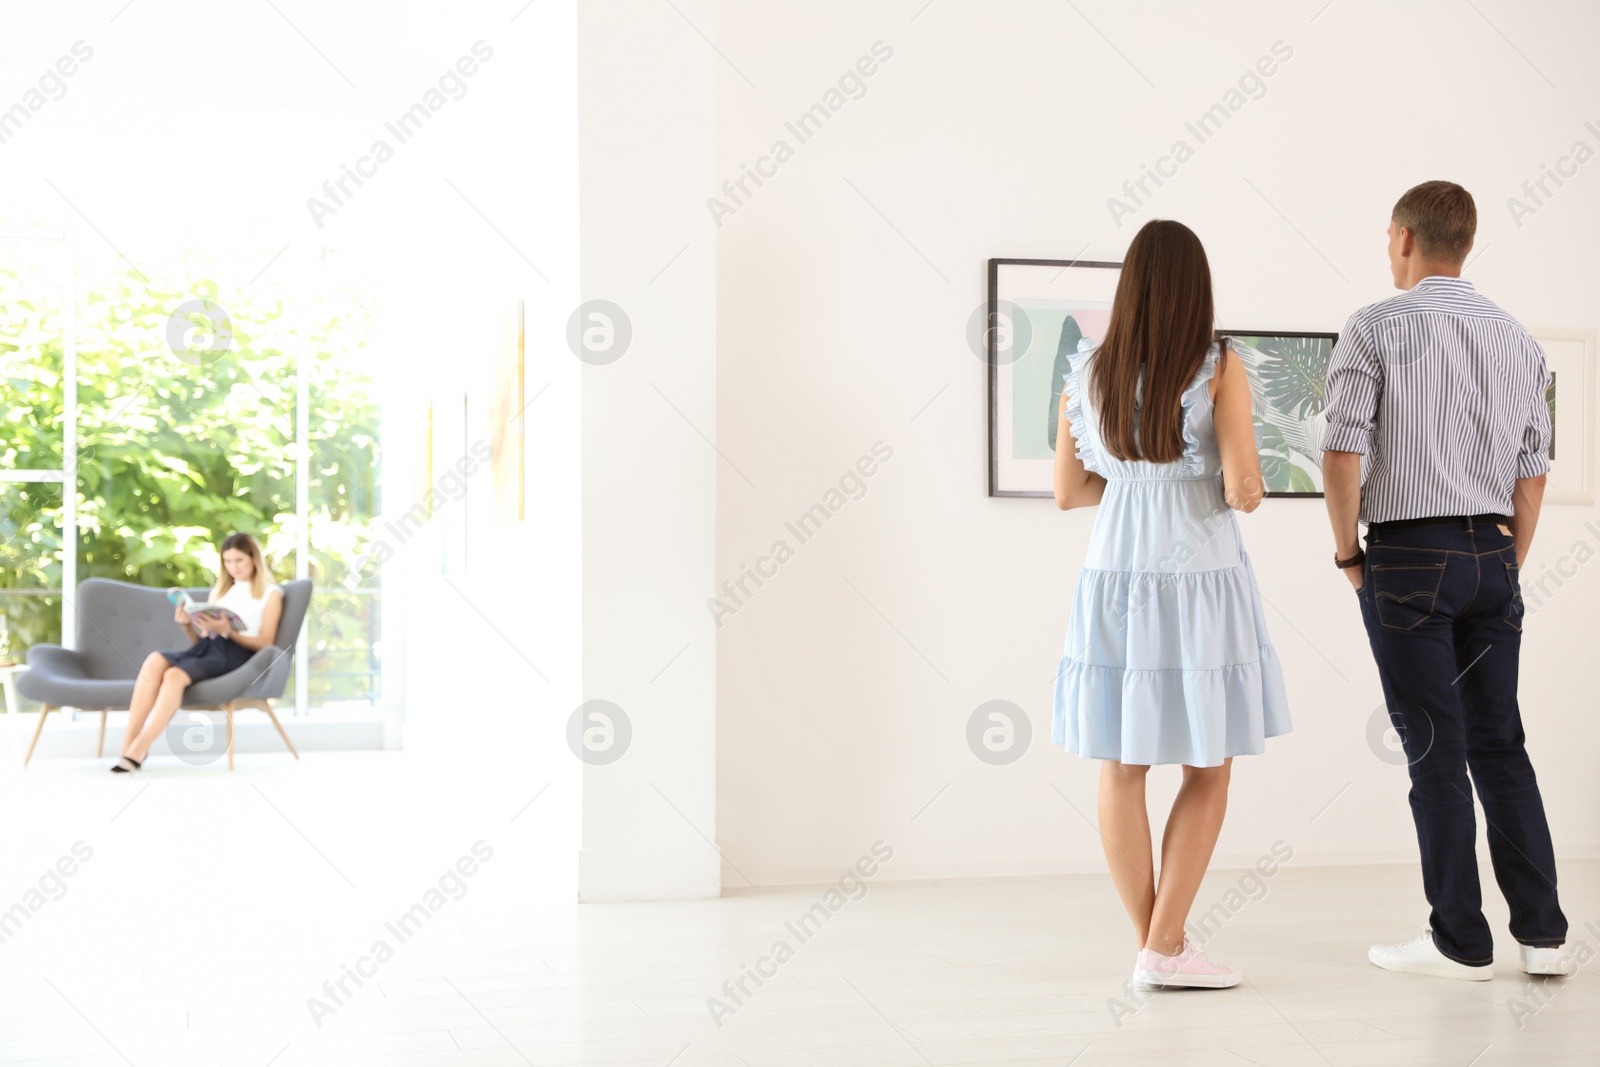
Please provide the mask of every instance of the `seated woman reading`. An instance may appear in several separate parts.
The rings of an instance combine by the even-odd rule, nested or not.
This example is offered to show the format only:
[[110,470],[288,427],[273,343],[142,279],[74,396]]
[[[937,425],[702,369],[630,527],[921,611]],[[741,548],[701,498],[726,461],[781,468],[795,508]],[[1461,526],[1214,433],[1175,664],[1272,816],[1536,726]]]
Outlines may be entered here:
[[181,625],[192,643],[181,651],[153,652],[147,657],[137,677],[120,757],[110,770],[118,774],[140,770],[151,746],[181,705],[186,688],[192,683],[227,674],[245,664],[254,653],[275,641],[283,607],[281,591],[270,579],[257,541],[248,533],[233,533],[221,545],[222,574],[208,600],[231,609],[244,623],[243,629],[235,631],[226,618],[191,617],[180,602],[176,608],[175,621]]

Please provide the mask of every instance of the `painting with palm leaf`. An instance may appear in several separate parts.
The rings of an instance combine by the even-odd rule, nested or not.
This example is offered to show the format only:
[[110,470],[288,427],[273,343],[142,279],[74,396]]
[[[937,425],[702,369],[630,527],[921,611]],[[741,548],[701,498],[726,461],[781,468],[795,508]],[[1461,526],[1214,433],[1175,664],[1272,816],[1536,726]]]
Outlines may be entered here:
[[1321,469],[1326,374],[1337,335],[1329,333],[1272,333],[1224,331],[1222,335],[1244,364],[1252,387],[1254,416],[1263,475],[1268,496],[1321,496],[1323,492]]

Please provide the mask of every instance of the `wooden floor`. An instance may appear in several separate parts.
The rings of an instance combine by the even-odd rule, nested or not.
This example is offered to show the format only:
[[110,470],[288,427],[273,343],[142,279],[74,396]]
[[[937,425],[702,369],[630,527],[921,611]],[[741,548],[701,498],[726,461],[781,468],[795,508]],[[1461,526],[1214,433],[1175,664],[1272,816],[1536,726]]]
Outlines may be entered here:
[[[916,883],[869,882],[860,898],[825,900],[823,887],[744,892],[715,901],[575,907],[567,898],[572,881],[550,792],[522,812],[524,784],[470,805],[417,797],[416,776],[384,754],[312,753],[292,770],[287,756],[247,755],[233,776],[174,765],[117,783],[100,766],[48,760],[0,785],[0,801],[18,822],[29,804],[49,815],[4,861],[0,909],[8,908],[78,839],[94,852],[0,948],[0,1065],[234,1067],[311,1063],[429,1067],[590,1064],[684,1067],[1008,1064],[1098,1065],[1468,1065],[1600,1063],[1600,985],[1594,974],[1531,986],[1516,972],[1502,904],[1492,901],[1500,959],[1493,982],[1467,983],[1393,975],[1365,961],[1371,941],[1410,939],[1426,920],[1414,869],[1285,867],[1253,895],[1238,893],[1238,872],[1214,872],[1200,899],[1224,918],[1208,945],[1215,959],[1245,968],[1247,984],[1232,990],[1129,995],[1122,987],[1134,961],[1128,931],[1107,879],[1099,876]],[[1600,953],[1600,862],[1569,863],[1560,874],[1574,937]],[[494,853],[439,901],[421,931],[401,941],[390,927],[481,839]],[[336,1003],[324,989],[382,941],[394,955],[360,964],[369,974]],[[770,977],[736,983],[781,941],[791,951],[759,964]],[[828,916],[802,939],[798,920],[818,903]],[[308,1000],[316,996],[331,1011],[315,1021]]]

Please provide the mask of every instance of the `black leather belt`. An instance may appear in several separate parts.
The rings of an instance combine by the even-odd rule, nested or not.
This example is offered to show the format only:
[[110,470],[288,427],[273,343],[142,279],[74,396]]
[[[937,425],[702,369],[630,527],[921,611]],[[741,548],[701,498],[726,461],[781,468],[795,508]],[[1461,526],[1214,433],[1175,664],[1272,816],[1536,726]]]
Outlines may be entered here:
[[1486,513],[1472,516],[1442,516],[1374,522],[1368,524],[1368,531],[1379,533],[1409,528],[1437,526],[1456,526],[1470,530],[1477,526],[1509,525],[1512,521],[1508,516],[1492,513]]

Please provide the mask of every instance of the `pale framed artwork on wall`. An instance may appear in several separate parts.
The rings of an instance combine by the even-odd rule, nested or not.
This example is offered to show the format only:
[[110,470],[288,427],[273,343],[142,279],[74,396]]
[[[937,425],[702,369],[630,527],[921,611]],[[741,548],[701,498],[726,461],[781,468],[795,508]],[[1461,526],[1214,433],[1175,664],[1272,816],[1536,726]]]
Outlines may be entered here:
[[492,491],[492,522],[496,527],[522,522],[525,517],[524,425],[525,361],[524,302],[519,300],[504,311],[500,343],[494,355],[493,386],[488,409],[488,426]]
[[1589,505],[1595,503],[1596,396],[1596,334],[1594,330],[1539,328],[1530,331],[1544,350],[1551,381],[1546,393],[1551,419],[1550,469],[1544,499],[1544,503]]
[[1121,263],[1093,261],[995,258],[988,261],[987,327],[982,334],[988,377],[989,497],[1052,497],[1054,453],[1061,388],[1069,354],[1076,351],[1080,338],[1102,339],[1121,270]]

